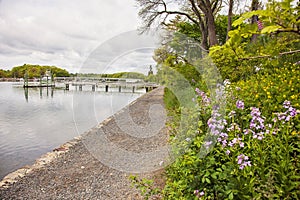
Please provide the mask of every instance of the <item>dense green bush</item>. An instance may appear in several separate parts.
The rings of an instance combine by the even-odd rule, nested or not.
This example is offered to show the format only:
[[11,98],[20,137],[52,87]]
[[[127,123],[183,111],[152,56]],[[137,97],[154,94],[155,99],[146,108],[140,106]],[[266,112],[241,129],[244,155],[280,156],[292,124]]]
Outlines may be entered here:
[[[257,69],[262,69],[269,70],[272,72],[274,67],[281,67],[295,63],[299,61],[300,57],[299,50],[300,46],[299,17],[299,6],[297,6],[295,1],[293,5],[291,0],[286,0],[282,1],[271,1],[266,5],[266,9],[249,12],[244,13],[240,18],[233,23],[235,29],[229,32],[229,38],[223,46],[215,46],[210,49],[210,54],[218,68],[223,78],[233,81],[237,81],[242,79],[246,80],[247,79],[257,72]],[[263,29],[259,30],[256,23],[252,24],[246,23],[252,16],[258,16],[263,25]],[[255,39],[252,38],[256,35]]]
[[[291,1],[286,0],[281,3],[275,2],[270,2],[264,11],[245,13],[235,24],[240,26],[230,33],[230,39],[224,45],[212,47],[210,53],[224,79],[229,79],[231,83],[226,85],[224,89],[226,96],[226,111],[220,110],[219,102],[211,100],[210,104],[205,103],[209,95],[196,88],[197,100],[195,104],[198,114],[199,123],[197,129],[197,134],[191,138],[189,133],[196,130],[187,130],[185,139],[178,140],[176,136],[170,138],[172,144],[185,150],[183,154],[178,155],[174,163],[166,168],[167,176],[166,185],[163,191],[164,199],[300,199],[300,120],[299,116],[300,102],[299,98],[300,88],[300,66],[298,62],[300,60],[299,49],[299,35],[288,31],[296,24],[293,14],[297,11],[291,5]],[[257,26],[244,24],[244,20],[250,17],[257,13],[264,22],[265,29],[257,31]],[[177,130],[180,122],[171,123],[173,130]],[[249,42],[253,34],[259,34],[256,41]],[[280,9],[281,15],[277,15]],[[186,142],[187,138],[190,142]]]
[[[166,108],[178,111],[169,113],[175,116],[169,124],[171,131],[170,143],[174,146],[175,161],[166,168],[166,184],[162,194],[165,199],[288,199],[300,199],[300,95],[300,67],[299,63],[300,57],[299,50],[300,46],[299,21],[299,8],[291,0],[269,1],[265,10],[256,11],[245,13],[234,23],[235,29],[229,33],[230,38],[223,46],[215,46],[210,49],[210,55],[227,84],[219,85],[219,90],[212,90],[208,91],[198,73],[193,72],[193,66],[185,63],[183,58],[179,62],[175,55],[161,56],[165,67],[171,67],[191,81],[191,86],[195,87],[196,98],[189,100],[194,103],[194,111],[184,119],[180,116],[185,109],[181,102],[172,103],[174,97],[168,90],[165,95]],[[260,31],[256,24],[247,24],[247,20],[257,14],[265,27]],[[182,32],[187,28],[187,35],[193,35],[193,28],[184,22],[180,27]],[[180,124],[186,121],[194,123],[182,133]],[[161,69],[161,76],[169,77],[164,72],[169,70]],[[254,40],[253,35],[258,35]]]
[[[299,170],[300,150],[300,139],[298,110],[291,105],[289,101],[284,101],[274,113],[269,112],[268,115],[263,115],[260,108],[251,107],[238,96],[232,95],[232,87],[227,89],[227,93],[231,100],[227,102],[227,111],[225,116],[218,115],[218,110],[209,107],[204,109],[207,113],[201,114],[211,115],[210,119],[206,121],[207,125],[202,124],[199,128],[199,134],[193,140],[191,145],[187,146],[186,153],[176,159],[176,160],[167,170],[167,183],[164,191],[165,199],[251,199],[258,199],[291,198],[296,199],[300,198],[300,174]],[[203,146],[211,151],[204,157],[200,155]],[[203,133],[210,133],[213,135],[212,140],[208,140]],[[240,87],[238,91],[245,92],[248,88]],[[201,105],[199,110],[203,110],[207,105]],[[217,143],[214,145],[213,137]]]
[[298,109],[300,108],[300,101],[299,103],[300,95],[300,65],[292,64],[288,65],[288,64],[278,67],[274,66],[272,71],[264,69],[261,69],[255,76],[251,76],[248,80],[242,80],[236,83],[232,83],[232,93],[240,98],[245,100],[249,106],[257,106],[261,108],[264,115],[269,115],[273,112],[275,112],[280,108],[282,103],[286,100],[291,101],[294,106]]

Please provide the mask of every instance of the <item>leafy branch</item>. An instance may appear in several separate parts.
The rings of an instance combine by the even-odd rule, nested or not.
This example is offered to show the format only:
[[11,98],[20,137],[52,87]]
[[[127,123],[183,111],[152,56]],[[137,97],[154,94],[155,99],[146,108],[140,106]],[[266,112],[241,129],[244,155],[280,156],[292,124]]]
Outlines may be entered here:
[[[240,58],[237,60],[249,60],[256,59],[265,58],[272,57],[275,55],[265,55],[261,56],[256,56],[250,57]],[[300,51],[300,50],[296,50],[292,51],[284,52],[277,54],[280,56],[291,54],[299,53]]]

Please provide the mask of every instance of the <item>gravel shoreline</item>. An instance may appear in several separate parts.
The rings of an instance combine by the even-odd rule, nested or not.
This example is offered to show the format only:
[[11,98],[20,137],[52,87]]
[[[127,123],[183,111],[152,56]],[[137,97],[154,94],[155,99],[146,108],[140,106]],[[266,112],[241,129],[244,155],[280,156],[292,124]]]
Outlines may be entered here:
[[[163,126],[166,119],[166,113],[162,107],[153,107],[156,105],[164,106],[163,101],[163,94],[164,88],[160,87],[144,95],[116,114],[79,137],[68,142],[37,160],[34,165],[25,167],[5,177],[0,183],[0,199],[97,199],[101,200],[118,199],[143,199],[138,190],[132,186],[129,177],[132,173],[140,177],[154,179],[156,187],[163,187],[164,182],[163,173],[163,167],[156,164],[163,159],[150,152],[163,152],[162,150],[167,144],[168,137],[167,130],[164,126],[158,130],[154,130],[153,136],[151,131],[154,127],[148,126],[154,123],[157,124],[163,122]],[[99,154],[93,147],[101,144],[98,139],[105,137],[107,141],[116,146],[115,149],[111,148],[106,155]],[[149,135],[142,137],[135,137],[129,133],[133,129],[140,129]],[[126,158],[118,157],[119,152],[112,152],[117,148],[121,149],[132,154],[134,156]],[[143,155],[152,156],[154,160],[141,162],[139,158],[133,161],[135,155]],[[133,127],[127,120],[129,115],[137,127]],[[121,160],[124,164],[125,168],[119,168]],[[161,199],[157,195],[151,199]]]

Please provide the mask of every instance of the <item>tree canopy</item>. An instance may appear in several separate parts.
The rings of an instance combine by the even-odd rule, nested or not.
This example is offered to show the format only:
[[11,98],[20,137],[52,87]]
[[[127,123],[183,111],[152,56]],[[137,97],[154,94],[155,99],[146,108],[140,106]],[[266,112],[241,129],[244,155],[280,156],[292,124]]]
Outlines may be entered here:
[[47,70],[51,71],[52,75],[55,77],[66,77],[70,76],[69,72],[67,70],[53,66],[42,66],[38,65],[24,64],[25,65],[13,67],[11,70],[0,70],[0,77],[5,78],[24,78],[24,76],[27,72],[29,78],[38,78],[45,75],[45,74]]
[[[219,44],[217,31],[216,24],[217,17],[224,6],[226,1],[218,0],[188,0],[180,1],[172,0],[174,1],[156,0],[136,0],[138,4],[140,9],[139,14],[144,23],[141,27],[142,32],[147,30],[156,26],[168,26],[170,21],[174,16],[181,17],[182,21],[190,23],[193,27],[198,33],[198,39],[201,43],[202,48],[208,50],[209,47]],[[231,30],[232,18],[234,14],[233,9],[235,2],[234,0],[230,0],[227,3],[229,8],[228,11],[228,18],[226,26],[226,32],[229,32]]]

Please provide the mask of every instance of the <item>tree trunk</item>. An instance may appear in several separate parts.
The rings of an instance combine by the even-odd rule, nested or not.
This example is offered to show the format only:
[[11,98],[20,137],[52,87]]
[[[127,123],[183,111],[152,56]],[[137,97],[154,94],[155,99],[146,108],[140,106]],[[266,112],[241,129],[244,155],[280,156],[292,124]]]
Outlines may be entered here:
[[226,42],[229,38],[228,34],[229,32],[232,28],[232,23],[233,7],[234,2],[233,0],[229,0],[229,4],[228,17],[227,31],[226,38]]
[[[258,10],[259,2],[259,0],[252,0],[251,7],[251,11]],[[257,23],[257,16],[252,16],[251,20],[251,24]],[[255,42],[258,36],[257,34],[253,34],[251,40],[251,42]]]
[[211,47],[218,44],[218,42],[216,34],[216,30],[214,17],[212,12],[208,12],[207,15],[207,19],[208,35],[209,41],[210,47]]
[[217,40],[215,23],[214,16],[211,3],[209,0],[205,0],[205,1],[198,0],[197,3],[198,8],[200,9],[205,16],[206,22],[206,27],[208,31],[209,47],[211,47],[218,44],[218,40]]
[[207,28],[204,28],[201,33],[202,38],[201,39],[201,46],[203,49],[208,50],[208,32]]
[[206,25],[207,19],[205,19],[203,20],[199,14],[199,28],[201,32],[201,46],[204,50],[208,50],[208,36],[207,23]]

